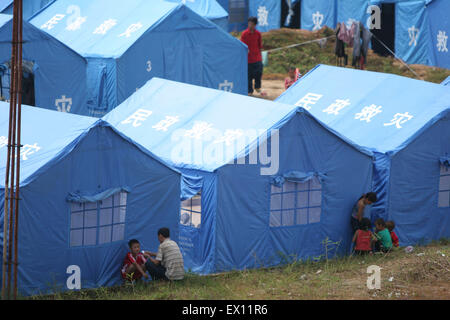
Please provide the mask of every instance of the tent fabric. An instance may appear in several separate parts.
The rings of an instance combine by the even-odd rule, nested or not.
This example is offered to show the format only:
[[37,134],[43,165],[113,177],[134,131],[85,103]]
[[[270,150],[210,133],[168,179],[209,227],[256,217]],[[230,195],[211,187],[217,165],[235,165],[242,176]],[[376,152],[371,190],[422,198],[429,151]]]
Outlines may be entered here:
[[273,29],[279,29],[281,22],[281,7],[280,0],[250,0],[249,3],[249,16],[253,16],[258,18],[257,29],[261,32],[266,32]]
[[[35,101],[38,106],[46,106],[55,110],[68,111],[75,113],[79,113],[82,105],[84,105],[84,98],[86,95],[86,60],[68,47],[57,40],[47,33],[40,30],[24,20],[23,25],[23,60],[33,62]],[[0,64],[4,64],[10,61],[11,52],[12,22],[12,16],[8,15],[0,14]],[[9,83],[9,72],[2,77],[2,84]],[[7,91],[3,90],[4,97],[9,99],[9,87]]]
[[[120,267],[128,250],[127,241],[133,238],[138,238],[143,249],[153,251],[158,248],[157,230],[162,227],[170,228],[172,238],[177,242],[179,238],[180,200],[181,174],[102,120],[36,108],[22,105],[22,142],[24,146],[21,155],[21,205],[19,229],[19,249],[18,286],[20,295],[46,294],[74,289],[70,286],[73,267],[80,269],[81,289],[117,285],[121,283]],[[0,106],[0,133],[1,137],[0,176],[4,182],[5,168],[5,137],[8,131],[9,104],[2,102]],[[3,233],[3,200],[1,200],[0,233]],[[0,199],[4,199],[4,188],[0,188]],[[80,235],[80,229],[82,242],[74,242]],[[73,201],[86,202],[81,206]],[[81,214],[76,212],[77,208],[83,210]],[[123,194],[117,192],[121,190],[129,192]]]
[[[222,30],[218,26],[197,14],[182,4],[156,0],[133,0],[124,2],[119,0],[80,0],[75,7],[68,11],[73,5],[70,0],[58,0],[30,20],[33,25],[47,32],[72,49],[87,61],[87,66],[82,71],[86,76],[85,84],[87,93],[79,96],[86,99],[72,108],[73,112],[79,114],[100,117],[118,105],[154,76],[245,94],[247,90],[247,49],[244,44]],[[46,104],[50,107],[54,104]]]
[[[31,17],[42,9],[56,0],[23,0],[23,16],[24,20],[27,20],[31,18]],[[13,14],[13,4],[14,0],[1,0],[0,3],[0,12],[4,14]]]
[[302,172],[292,171],[279,176],[276,176],[272,178],[272,184],[278,187],[282,187],[283,185],[286,181],[295,182],[300,182],[304,183],[309,181],[315,177],[319,178],[320,181],[324,181],[325,175],[320,173],[314,172],[310,172],[306,173]]
[[446,157],[441,157],[440,159],[440,163],[444,166],[448,168],[450,168],[450,157],[448,156],[444,156]]
[[334,1],[301,0],[301,28],[307,30],[315,31],[320,29],[325,26],[332,28],[336,28],[336,2]]
[[428,65],[431,63],[429,53],[429,46],[431,42],[430,36],[428,28],[429,22],[424,1],[421,0],[415,1],[400,2],[396,4],[395,29],[395,53],[404,60],[411,64],[424,64]]
[[450,2],[443,0],[435,0],[428,4],[427,9],[429,24],[429,29],[431,41],[429,46],[431,53],[431,64],[438,67],[450,69],[450,58],[448,38],[450,34],[450,20],[448,17],[448,12],[450,12]]
[[227,31],[228,27],[228,14],[222,6],[215,0],[164,0],[171,2],[182,3],[201,16],[213,22],[222,28],[222,29]]
[[450,85],[450,76],[446,78],[441,84],[442,85],[446,86]]
[[[361,22],[367,26],[366,22],[369,16],[367,12],[368,6],[368,0],[340,0],[336,2],[336,6],[337,22],[342,22],[346,23],[347,27],[351,27],[353,22]],[[335,26],[328,26],[332,28]]]
[[442,155],[450,153],[450,129],[448,125],[450,114],[450,92],[447,86],[407,78],[394,75],[320,65],[312,70],[278,98],[278,102],[295,104],[308,107],[312,115],[358,145],[374,151],[375,157],[374,161],[373,188],[377,193],[379,198],[372,211],[372,219],[379,217],[395,220],[402,246],[450,236],[450,223],[447,217],[450,209],[444,206],[438,206],[439,160]]
[[[355,148],[318,121],[313,119],[307,111],[297,107],[196,86],[154,78],[103,118],[117,129],[183,172],[183,174],[202,178],[200,227],[180,225],[180,247],[182,251],[186,268],[196,273],[205,274],[229,270],[275,265],[283,262],[283,256],[308,258],[320,256],[323,252],[321,241],[328,237],[343,244],[336,252],[343,254],[348,252],[351,240],[349,218],[353,204],[363,193],[369,191],[372,172],[372,153]],[[299,213],[298,224],[270,227],[270,202],[273,178],[281,176],[288,181],[296,181],[317,186],[317,175],[309,176],[308,172],[325,175],[322,187],[323,197],[321,209],[327,213],[319,224],[318,217],[319,203],[311,212],[311,224]],[[137,113],[149,115],[134,126],[128,120]],[[271,150],[272,161],[265,159],[261,150]],[[279,145],[279,158],[275,161],[277,151]]]

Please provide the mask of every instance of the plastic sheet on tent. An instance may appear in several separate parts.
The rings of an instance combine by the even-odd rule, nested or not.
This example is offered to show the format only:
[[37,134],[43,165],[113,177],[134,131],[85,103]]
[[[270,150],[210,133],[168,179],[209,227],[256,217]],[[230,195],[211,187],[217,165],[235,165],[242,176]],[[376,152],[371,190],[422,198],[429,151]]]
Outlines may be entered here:
[[335,1],[328,1],[306,0],[301,0],[301,28],[307,30],[315,31],[320,29],[325,26],[332,28],[336,28],[336,5]]
[[359,145],[375,151],[375,168],[373,182],[380,199],[375,205],[371,218],[381,217],[394,220],[402,245],[414,244],[450,236],[450,207],[438,206],[439,188],[439,166],[441,157],[450,153],[450,127],[448,123],[450,115],[450,92],[446,86],[393,75],[319,65],[298,81],[276,100],[280,102],[295,104],[308,107],[312,115],[352,141]]

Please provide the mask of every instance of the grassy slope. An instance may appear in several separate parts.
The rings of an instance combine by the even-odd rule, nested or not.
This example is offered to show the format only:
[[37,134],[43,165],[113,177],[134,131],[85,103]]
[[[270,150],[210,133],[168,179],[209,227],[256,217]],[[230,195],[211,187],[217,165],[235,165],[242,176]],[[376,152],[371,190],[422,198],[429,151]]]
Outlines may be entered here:
[[[225,300],[238,299],[396,299],[450,299],[450,248],[448,240],[425,247],[416,247],[413,253],[406,253],[401,249],[386,255],[378,255],[362,257],[351,257],[319,262],[298,262],[275,268],[232,272],[224,274],[208,276],[199,276],[188,274],[183,281],[174,283],[161,282],[157,283],[141,283],[134,286],[95,289],[43,297],[34,297],[34,299],[221,299]],[[381,290],[368,290],[366,286],[367,276],[367,268],[370,264],[382,267],[381,280]]]
[[[336,61],[334,51],[335,40],[334,37],[328,40],[324,48],[321,48],[318,43],[314,43],[274,52],[269,54],[269,65],[264,69],[265,79],[284,79],[287,73],[287,69],[290,65],[294,65],[299,68],[303,74],[318,64],[323,64],[336,65]],[[324,28],[315,32],[311,32],[302,30],[286,29],[273,30],[263,34],[263,45],[265,50],[281,47],[333,35],[334,31],[330,29]],[[370,51],[367,64],[367,70],[396,74],[413,78],[418,78],[398,61],[392,57],[382,57],[377,55]],[[450,75],[450,70],[431,67],[420,65],[411,65],[410,67],[424,80],[439,83],[443,81],[446,77]],[[347,48],[347,54],[349,54],[349,63],[351,68],[351,52],[352,48]]]

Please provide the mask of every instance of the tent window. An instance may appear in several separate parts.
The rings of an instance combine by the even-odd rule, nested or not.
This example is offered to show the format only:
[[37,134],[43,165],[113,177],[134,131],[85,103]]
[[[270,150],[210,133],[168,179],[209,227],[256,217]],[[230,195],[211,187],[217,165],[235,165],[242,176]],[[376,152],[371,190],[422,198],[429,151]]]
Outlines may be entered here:
[[70,235],[70,247],[91,246],[119,241],[124,239],[125,221],[126,212],[127,192],[121,192],[101,201],[81,203],[71,203],[71,210]]
[[[34,76],[35,62],[23,60],[22,71],[22,104],[30,105],[35,107],[35,85]],[[10,97],[10,89],[11,65],[9,60],[0,65],[0,101],[9,101]]]
[[303,183],[298,183],[286,181],[281,188],[274,185],[271,186],[270,213],[270,227],[281,227],[301,225],[316,223],[320,222],[321,214],[322,192],[322,187],[319,178],[315,177],[312,179]]
[[201,224],[201,191],[198,194],[191,198],[181,202],[181,208],[180,223],[183,225],[189,226],[197,228],[200,228]]
[[444,165],[441,165],[440,178],[439,186],[438,207],[450,207],[450,169],[445,167]]

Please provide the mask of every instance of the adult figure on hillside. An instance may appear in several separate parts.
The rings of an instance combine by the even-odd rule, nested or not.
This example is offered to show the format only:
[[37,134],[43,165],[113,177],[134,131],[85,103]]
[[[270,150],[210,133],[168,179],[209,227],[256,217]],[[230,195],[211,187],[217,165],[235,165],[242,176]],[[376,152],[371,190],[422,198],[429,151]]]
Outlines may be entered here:
[[[258,92],[261,96],[267,96],[261,89],[261,82],[263,71],[262,54],[261,56],[262,44],[262,39],[261,34],[256,28],[258,21],[256,17],[248,17],[248,28],[244,30],[241,36],[241,41],[248,46],[248,95],[252,95],[254,91]],[[253,87],[253,79],[254,81],[254,90]]]

